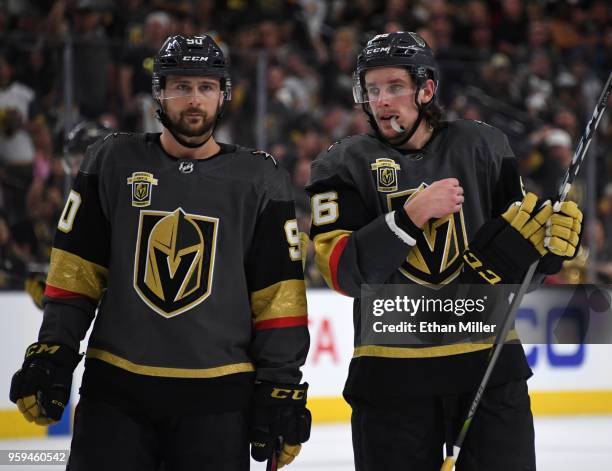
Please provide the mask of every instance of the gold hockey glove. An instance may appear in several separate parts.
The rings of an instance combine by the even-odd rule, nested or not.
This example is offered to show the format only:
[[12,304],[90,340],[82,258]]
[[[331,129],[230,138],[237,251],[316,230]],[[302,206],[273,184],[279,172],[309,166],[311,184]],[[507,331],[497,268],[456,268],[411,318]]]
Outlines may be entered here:
[[252,457],[257,461],[269,460],[276,451],[277,443],[283,443],[278,452],[278,468],[291,463],[300,452],[301,444],[309,440],[311,425],[311,415],[306,406],[308,384],[304,383],[300,385],[290,384],[257,383],[255,387],[250,436]]
[[583,215],[575,202],[570,201],[556,204],[554,212],[547,222],[546,236],[544,244],[549,251],[555,255],[569,259],[573,258],[579,245],[582,225]]
[[34,303],[39,309],[43,309],[43,305],[42,303],[45,287],[45,277],[39,274],[35,274],[27,277],[24,283],[24,288],[31,298]]
[[10,390],[10,400],[18,406],[19,410],[28,421],[41,425],[48,425],[59,421],[70,396],[73,371],[82,357],[65,345],[43,342],[38,342],[28,346],[22,368],[13,375]]
[[541,261],[538,266],[538,272],[546,274],[554,274],[561,270],[564,261],[573,259],[575,257],[581,241],[583,213],[574,202],[568,201],[569,202],[557,203],[553,206],[554,212],[547,221],[544,243],[544,246],[548,251]]
[[520,282],[529,266],[547,253],[544,243],[546,231],[546,222],[553,212],[552,207],[549,202],[539,205],[536,195],[528,193],[521,202],[513,203],[507,211],[500,217],[489,221],[480,228],[464,254],[464,269],[460,279],[462,283],[483,283],[496,284],[500,283],[511,284]]
[[538,199],[536,195],[528,192],[522,201],[512,204],[508,210],[502,214],[502,218],[508,222],[510,226],[517,230],[525,239],[529,240],[542,256],[547,253],[544,243],[546,228],[546,223],[553,213],[553,208],[549,201],[544,202],[533,215],[535,209],[538,205]]

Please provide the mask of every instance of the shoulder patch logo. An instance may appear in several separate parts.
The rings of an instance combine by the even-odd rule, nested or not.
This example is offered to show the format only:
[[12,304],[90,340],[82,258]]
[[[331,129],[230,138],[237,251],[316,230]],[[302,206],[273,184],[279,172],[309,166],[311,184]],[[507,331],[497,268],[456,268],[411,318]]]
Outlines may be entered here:
[[393,159],[387,158],[378,158],[375,163],[371,163],[371,170],[378,172],[377,173],[377,190],[384,193],[397,191],[398,187],[397,178],[397,170],[401,169],[400,165],[396,163]]
[[132,186],[132,206],[137,207],[146,207],[151,204],[152,188],[153,186],[157,186],[158,181],[151,173],[145,172],[133,172],[131,177],[127,177],[127,184]]
[[199,304],[210,295],[212,287],[218,226],[218,218],[185,213],[181,207],[172,212],[147,210],[140,211],[140,216],[137,243],[135,254],[133,286],[140,297],[155,313],[167,318],[174,317],[191,309]]

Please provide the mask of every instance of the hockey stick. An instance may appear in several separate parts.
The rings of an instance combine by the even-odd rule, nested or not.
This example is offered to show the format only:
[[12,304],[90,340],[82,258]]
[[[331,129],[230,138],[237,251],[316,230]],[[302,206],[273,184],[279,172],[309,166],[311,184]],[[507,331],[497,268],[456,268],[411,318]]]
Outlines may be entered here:
[[[495,338],[495,343],[492,349],[485,372],[468,411],[465,421],[453,446],[452,455],[447,456],[440,471],[452,471],[457,460],[462,446],[487,384],[503,347],[506,338],[514,322],[518,308],[535,272],[539,261],[535,261],[529,268],[516,294],[512,293],[508,312]],[[555,210],[565,200],[587,152],[593,136],[606,109],[608,100],[612,90],[612,73],[610,73],[591,118],[587,124],[586,128],[573,155],[572,161],[559,188],[558,197],[555,204]]]
[[283,441],[282,437],[278,437],[275,444],[271,457],[267,461],[266,471],[277,471],[278,461],[278,456],[282,447]]

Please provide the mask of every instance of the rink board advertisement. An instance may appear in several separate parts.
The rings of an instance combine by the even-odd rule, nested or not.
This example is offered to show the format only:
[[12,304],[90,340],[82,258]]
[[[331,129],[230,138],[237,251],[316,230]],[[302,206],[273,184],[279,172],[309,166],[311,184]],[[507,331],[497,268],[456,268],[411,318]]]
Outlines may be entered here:
[[[612,356],[612,344],[586,344],[582,345],[549,343],[524,346],[530,364],[534,372],[529,384],[534,414],[542,415],[612,414],[612,371],[609,360]],[[305,380],[310,384],[309,403],[315,422],[348,421],[350,412],[341,395],[353,349],[352,299],[326,289],[308,291],[309,322],[311,345],[307,363],[303,370]],[[41,321],[41,314],[25,293],[2,293],[0,297],[0,341],[3,346],[3,359],[0,365],[0,403],[0,438],[27,437],[66,434],[70,432],[70,417],[67,413],[61,423],[50,427],[40,427],[27,423],[8,398],[11,376],[21,365],[25,348],[35,340]],[[544,335],[552,335],[555,321],[564,305],[556,287],[543,287],[526,296],[517,317],[517,328],[541,329]],[[82,361],[77,370],[73,384],[73,409],[82,371]]]

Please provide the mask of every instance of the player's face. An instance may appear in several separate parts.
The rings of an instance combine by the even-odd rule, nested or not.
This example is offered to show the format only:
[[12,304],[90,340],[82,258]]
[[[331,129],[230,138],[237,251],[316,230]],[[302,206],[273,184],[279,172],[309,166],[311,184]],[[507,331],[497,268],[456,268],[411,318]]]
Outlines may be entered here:
[[[391,124],[391,119],[395,117],[397,124],[406,130],[410,130],[418,116],[418,110],[414,97],[416,87],[407,70],[403,68],[391,67],[368,69],[365,74],[365,88],[368,98],[368,102],[377,125],[381,134],[392,144],[396,141],[401,141],[404,133],[394,130]],[[429,79],[420,97],[422,103],[428,102],[432,97],[431,93],[434,82]]]
[[223,101],[223,95],[220,88],[220,79],[212,77],[168,76],[162,96],[165,111],[176,131],[186,137],[197,137],[205,135],[214,127],[216,117]]

